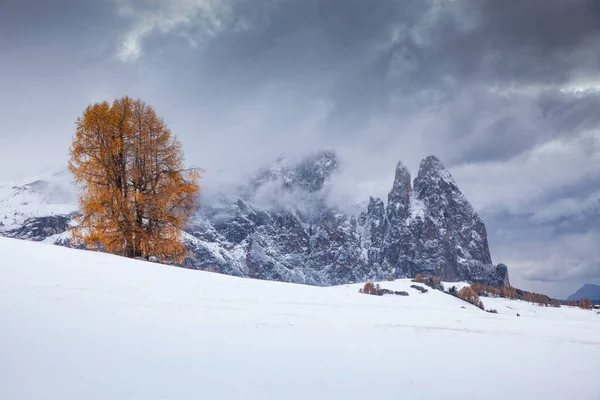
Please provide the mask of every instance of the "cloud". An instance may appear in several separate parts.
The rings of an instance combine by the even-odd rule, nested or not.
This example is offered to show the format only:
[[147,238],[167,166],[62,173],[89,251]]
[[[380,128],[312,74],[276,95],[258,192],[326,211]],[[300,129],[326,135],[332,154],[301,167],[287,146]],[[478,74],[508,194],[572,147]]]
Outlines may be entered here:
[[[562,189],[570,189],[576,182],[591,183],[600,181],[600,130],[585,131],[577,135],[561,137],[546,141],[510,160],[473,163],[466,163],[454,169],[454,173],[463,184],[464,189],[478,209],[486,212],[507,211],[511,213],[530,213],[540,217],[547,213],[543,207],[550,202],[562,201],[570,193],[557,194]],[[486,182],[482,182],[481,176],[487,176]],[[573,207],[566,203],[567,211]],[[556,208],[553,214],[557,215]],[[591,203],[593,199],[586,201]]]
[[[226,28],[231,22],[231,6],[229,0],[172,0],[155,2],[151,1],[117,0],[118,12],[120,16],[131,21],[131,25],[123,35],[117,56],[123,61],[133,61],[139,58],[142,53],[144,40],[154,35],[164,35],[176,32],[193,47],[198,46],[198,41],[210,39]],[[189,31],[195,31],[196,35],[192,36]]]
[[597,245],[600,239],[600,234],[596,231],[569,234],[556,236],[550,227],[544,230],[538,229],[534,230],[526,229],[518,236],[518,241],[513,240],[505,242],[498,246],[501,252],[510,251],[511,256],[503,260],[510,265],[511,282],[514,286],[527,288],[534,291],[550,294],[559,298],[565,298],[586,283],[600,283],[600,251]]

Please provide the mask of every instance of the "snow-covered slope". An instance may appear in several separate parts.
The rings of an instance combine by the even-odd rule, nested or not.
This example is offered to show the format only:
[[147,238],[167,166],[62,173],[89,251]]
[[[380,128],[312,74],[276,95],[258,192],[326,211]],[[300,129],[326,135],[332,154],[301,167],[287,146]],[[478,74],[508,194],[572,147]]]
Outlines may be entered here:
[[[597,373],[600,363],[600,314],[572,308],[550,309],[513,301],[513,305],[532,312],[489,314],[436,290],[419,295],[406,280],[380,283],[386,288],[409,291],[410,296],[371,296],[358,293],[359,284],[326,288],[238,278],[125,259],[114,256],[4,238],[0,241],[0,399],[183,399],[204,398],[235,399],[340,399],[389,398],[418,399],[560,399],[597,400],[600,389]],[[501,304],[493,304],[501,312]]]
[[[34,178],[12,183],[0,183],[0,235],[9,233],[26,227],[28,223],[34,223],[37,218],[50,218],[50,226],[59,217],[68,216],[77,210],[77,200],[74,186],[70,183],[71,177],[67,171],[48,172]],[[24,237],[33,239],[37,238],[33,232],[35,228],[29,227],[23,230],[28,232]],[[39,237],[40,241],[45,237]]]

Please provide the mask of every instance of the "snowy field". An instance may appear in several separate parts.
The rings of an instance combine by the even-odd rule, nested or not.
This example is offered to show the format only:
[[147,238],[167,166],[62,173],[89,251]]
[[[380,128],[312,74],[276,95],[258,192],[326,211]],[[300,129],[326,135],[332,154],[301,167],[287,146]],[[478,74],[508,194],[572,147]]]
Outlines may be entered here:
[[359,285],[325,288],[243,279],[129,260],[109,255],[68,249],[45,244],[0,238],[0,400],[34,399],[55,400],[106,399],[377,399],[600,399],[600,314],[573,308],[543,308],[525,302],[483,298],[486,308],[496,308],[500,314],[490,314],[436,290],[421,295],[405,280],[381,283],[384,288],[409,291],[410,297],[359,295]]

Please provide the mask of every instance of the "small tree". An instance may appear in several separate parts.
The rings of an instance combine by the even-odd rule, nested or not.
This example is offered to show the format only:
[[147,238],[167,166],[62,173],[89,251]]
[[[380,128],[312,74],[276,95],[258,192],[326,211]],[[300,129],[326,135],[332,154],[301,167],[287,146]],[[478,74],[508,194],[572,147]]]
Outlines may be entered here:
[[459,292],[457,296],[463,300],[468,302],[482,309],[484,308],[483,302],[480,300],[478,296],[473,289],[469,286],[464,286]]
[[579,300],[579,307],[583,309],[589,309],[593,308],[593,304],[592,304],[591,300],[590,300],[586,298],[583,298]]
[[381,291],[379,284],[375,284],[372,282],[366,282],[364,286],[360,292],[366,294],[376,295],[380,295],[380,289]]
[[74,238],[82,241],[89,247],[129,257],[146,257],[155,256],[160,261],[181,261],[185,255],[185,247],[181,241],[182,229],[196,208],[200,170],[186,170],[183,165],[183,154],[181,145],[153,109],[142,101],[124,97],[111,103],[105,102],[89,105],[77,122],[77,127],[70,150],[69,168],[81,190],[79,201],[81,214],[78,218],[79,225],[74,231]]
[[448,294],[452,295],[453,296],[458,297],[458,291],[456,287],[454,285],[448,289]]
[[501,296],[505,298],[514,299],[518,298],[518,295],[515,288],[510,287],[503,287],[501,291]]

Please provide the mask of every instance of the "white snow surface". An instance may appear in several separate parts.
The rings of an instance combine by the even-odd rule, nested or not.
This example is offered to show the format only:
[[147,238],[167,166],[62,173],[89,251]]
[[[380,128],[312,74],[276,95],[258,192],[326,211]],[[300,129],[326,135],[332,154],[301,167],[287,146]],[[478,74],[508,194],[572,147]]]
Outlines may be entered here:
[[0,230],[8,230],[20,227],[28,218],[55,215],[66,215],[77,211],[77,200],[75,187],[71,182],[71,177],[67,170],[56,172],[46,172],[37,177],[11,183],[0,183]]
[[600,399],[600,381],[596,378],[600,365],[600,314],[568,307],[543,308],[525,302],[482,298],[487,308],[496,308],[500,314],[487,313],[437,290],[420,295],[407,279],[381,283],[382,287],[410,292],[408,297],[389,295],[381,297],[358,294],[359,284],[325,288],[239,278],[126,259],[110,255],[0,237],[0,399],[209,399],[353,399],[376,398],[428,399]]
[[407,224],[408,224],[418,218],[422,220],[425,218],[426,212],[426,206],[424,202],[416,197],[414,193],[411,190],[409,201],[410,218],[407,219]]

